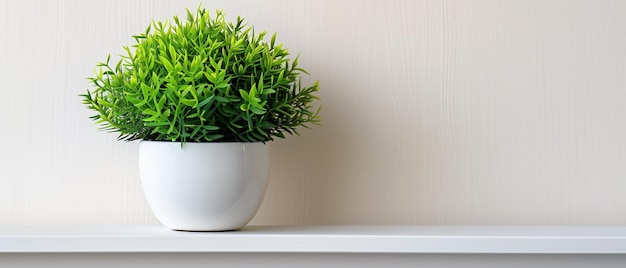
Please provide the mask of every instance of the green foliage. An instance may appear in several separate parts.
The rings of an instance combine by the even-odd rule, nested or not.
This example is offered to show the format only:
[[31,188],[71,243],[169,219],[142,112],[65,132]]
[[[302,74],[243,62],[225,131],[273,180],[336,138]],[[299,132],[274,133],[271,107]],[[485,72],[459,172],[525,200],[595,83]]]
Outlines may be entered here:
[[311,86],[302,86],[299,75],[307,71],[297,67],[298,58],[290,62],[288,51],[276,42],[276,34],[272,36],[269,43],[264,40],[266,32],[255,34],[254,29],[246,26],[243,19],[238,18],[235,24],[226,21],[224,13],[218,10],[213,18],[204,8],[199,8],[194,15],[187,9],[187,19],[183,21],[174,16],[174,23],[152,22],[144,33],[133,37],[137,42],[132,48],[124,47],[125,53],[113,67],[108,57],[105,63],[99,63],[95,76],[89,79],[94,88],[81,96],[85,105],[97,113],[91,118],[105,130],[119,133],[120,140],[138,140],[194,142],[215,141],[270,141],[275,137],[286,138],[284,133],[297,134],[296,127],[307,127],[308,123],[319,124],[319,107],[315,110],[311,103],[317,98],[314,94],[318,89],[318,82]]

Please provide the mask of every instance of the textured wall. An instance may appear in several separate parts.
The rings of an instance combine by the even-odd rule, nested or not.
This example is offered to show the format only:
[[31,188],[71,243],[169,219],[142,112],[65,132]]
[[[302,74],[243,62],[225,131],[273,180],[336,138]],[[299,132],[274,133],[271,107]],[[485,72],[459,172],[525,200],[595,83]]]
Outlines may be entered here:
[[[257,28],[279,33],[277,38],[295,54],[301,53],[301,65],[312,73],[306,81],[321,80],[324,126],[303,131],[303,135],[272,143],[272,179],[264,202],[253,224],[596,224],[626,225],[626,1],[486,1],[273,0],[249,1],[204,1],[207,8],[221,8],[232,17],[241,15]],[[198,1],[64,1],[6,0],[0,2],[0,224],[157,224],[145,201],[139,183],[136,158],[138,143],[115,142],[115,135],[96,131],[77,95],[83,93],[97,62],[122,52],[121,47],[132,43],[130,36],[143,31],[151,19],[165,19],[184,14],[184,7],[196,8]]]

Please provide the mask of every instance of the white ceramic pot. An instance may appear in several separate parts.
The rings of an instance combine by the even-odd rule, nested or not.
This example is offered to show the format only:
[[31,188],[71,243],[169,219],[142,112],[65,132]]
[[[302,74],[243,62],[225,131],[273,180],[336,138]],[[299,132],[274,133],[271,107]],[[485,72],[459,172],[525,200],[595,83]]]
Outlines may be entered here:
[[163,225],[174,230],[197,231],[223,231],[240,229],[252,219],[259,207],[267,187],[269,176],[269,145],[260,142],[254,143],[221,142],[211,143],[185,143],[181,149],[181,143],[175,142],[141,141],[139,148],[139,166],[142,185],[149,204],[153,212]]

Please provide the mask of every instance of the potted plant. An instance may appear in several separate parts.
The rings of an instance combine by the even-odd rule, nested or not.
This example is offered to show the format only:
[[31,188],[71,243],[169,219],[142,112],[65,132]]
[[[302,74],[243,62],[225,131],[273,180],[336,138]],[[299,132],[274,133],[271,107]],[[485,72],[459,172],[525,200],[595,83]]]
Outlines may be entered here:
[[256,213],[265,192],[269,176],[269,142],[276,138],[285,138],[285,134],[298,134],[296,128],[319,123],[320,107],[316,108],[311,103],[318,98],[314,94],[318,89],[318,82],[306,87],[300,81],[300,75],[307,72],[298,67],[298,57],[290,61],[288,51],[276,42],[276,33],[266,42],[266,32],[257,33],[238,17],[235,23],[227,22],[224,12],[216,11],[213,15],[200,6],[194,14],[188,10],[186,21],[174,16],[173,23],[153,21],[142,34],[134,36],[136,43],[131,47],[124,47],[125,52],[114,66],[108,56],[106,62],[98,63],[95,76],[88,79],[94,88],[81,95],[84,104],[96,113],[91,118],[104,130],[120,133],[118,139],[129,141],[140,140],[139,153],[140,176],[146,197],[156,217],[166,226],[174,230],[208,231],[236,230],[246,225]]

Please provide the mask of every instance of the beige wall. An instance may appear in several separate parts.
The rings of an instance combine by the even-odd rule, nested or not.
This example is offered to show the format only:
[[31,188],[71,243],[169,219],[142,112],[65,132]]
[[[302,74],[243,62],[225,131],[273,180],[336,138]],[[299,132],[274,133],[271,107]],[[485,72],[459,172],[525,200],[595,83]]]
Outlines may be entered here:
[[[626,1],[485,1],[282,0],[250,1],[204,1],[207,8],[221,8],[232,17],[241,15],[257,28],[279,33],[279,39],[295,54],[301,52],[301,66],[311,71],[307,81],[320,80],[324,126],[304,131],[302,136],[272,143],[272,179],[264,202],[253,224],[561,224],[626,225]],[[0,0],[0,224],[157,224],[144,199],[137,176],[137,143],[115,142],[115,135],[96,131],[77,95],[83,93],[97,62],[121,52],[121,46],[131,44],[130,36],[143,31],[151,19],[165,19],[197,6],[198,1],[62,1]]]

